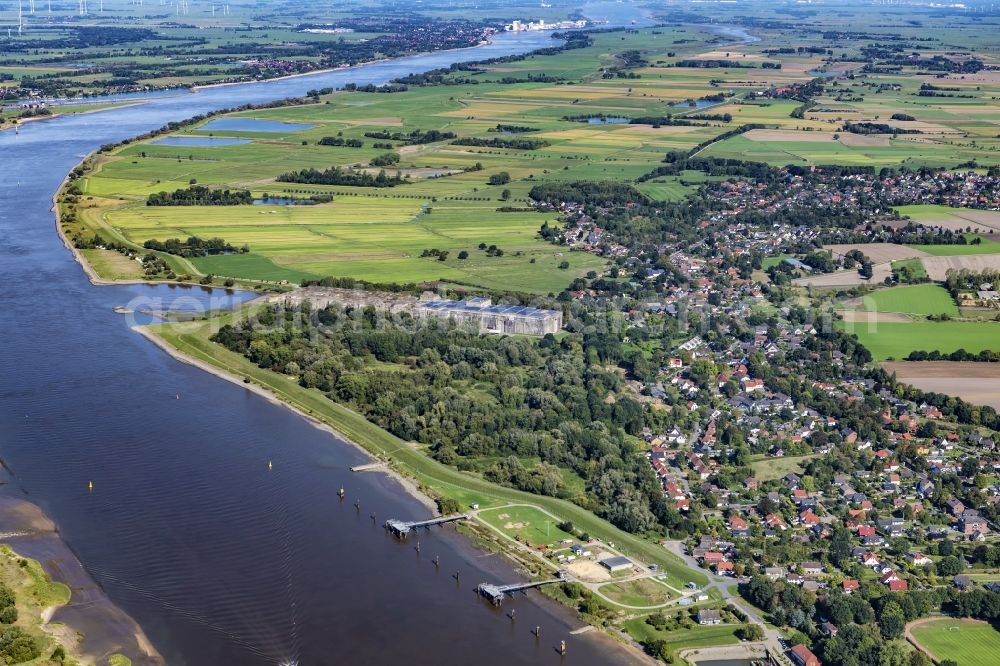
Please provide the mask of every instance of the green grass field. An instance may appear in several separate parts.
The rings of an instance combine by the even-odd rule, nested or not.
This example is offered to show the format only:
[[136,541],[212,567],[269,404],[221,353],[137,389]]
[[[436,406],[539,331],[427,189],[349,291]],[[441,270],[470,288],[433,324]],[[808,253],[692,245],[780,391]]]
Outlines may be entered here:
[[937,660],[952,659],[962,666],[994,666],[1000,654],[1000,633],[988,623],[957,619],[941,619],[917,626],[913,630],[914,636],[919,643],[934,655]]
[[891,267],[894,274],[898,276],[903,275],[907,276],[912,280],[919,280],[929,277],[922,262],[918,257],[911,259],[899,260],[891,262]]
[[939,285],[927,284],[922,285],[902,286],[879,290],[863,297],[864,310],[871,312],[904,313],[916,315],[947,314],[951,316],[959,316],[959,310],[948,291]]
[[816,455],[805,455],[801,456],[788,456],[779,458],[764,456],[760,456],[750,464],[755,476],[759,481],[779,479],[789,473],[802,473],[803,467]]
[[856,334],[861,342],[872,354],[875,361],[882,361],[890,358],[903,359],[912,351],[938,351],[948,353],[962,349],[973,353],[985,350],[1000,350],[1000,322],[943,322],[915,321],[911,323],[881,322],[873,325],[842,323],[847,332]]
[[726,625],[704,626],[695,625],[689,628],[682,628],[670,631],[660,631],[648,624],[641,618],[625,621],[624,626],[633,637],[640,641],[664,640],[667,648],[671,655],[676,658],[677,653],[683,650],[734,644],[740,642],[735,632],[739,625]]
[[[986,254],[992,254],[1000,252],[1000,243],[971,234],[966,234],[969,243],[963,245],[957,244],[927,245],[914,245],[908,246],[936,256],[956,256]],[[978,239],[978,242],[973,242],[974,239]]]
[[628,606],[654,606],[663,604],[678,596],[669,589],[655,580],[646,578],[638,580],[607,584],[600,587],[599,591],[609,598],[621,604]]

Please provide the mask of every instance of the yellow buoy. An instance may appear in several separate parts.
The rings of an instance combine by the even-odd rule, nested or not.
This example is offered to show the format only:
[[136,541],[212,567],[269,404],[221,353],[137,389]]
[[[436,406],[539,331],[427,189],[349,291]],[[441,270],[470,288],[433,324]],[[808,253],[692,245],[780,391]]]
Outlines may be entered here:
[[273,468],[273,465],[271,461],[268,462],[268,468],[270,472]]
[[88,484],[88,490],[91,491],[93,490],[93,483],[91,480]]

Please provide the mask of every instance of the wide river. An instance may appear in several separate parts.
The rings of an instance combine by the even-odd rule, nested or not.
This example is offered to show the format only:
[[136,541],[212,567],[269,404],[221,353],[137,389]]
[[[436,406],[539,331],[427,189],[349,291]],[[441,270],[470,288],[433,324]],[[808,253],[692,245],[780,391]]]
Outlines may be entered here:
[[[568,633],[579,625],[564,611],[535,594],[510,601],[501,612],[482,601],[472,591],[479,581],[516,581],[517,575],[498,558],[475,551],[449,528],[421,535],[421,552],[390,537],[368,517],[416,519],[429,514],[395,482],[380,474],[352,474],[348,468],[365,460],[363,455],[302,418],[235,385],[177,362],[129,329],[129,318],[113,313],[112,307],[142,298],[171,307],[177,297],[203,302],[209,292],[165,286],[92,286],[56,235],[50,199],[67,172],[93,149],[190,116],[220,108],[302,95],[311,88],[385,82],[393,77],[467,60],[525,52],[553,43],[548,33],[501,34],[490,45],[456,52],[428,54],[301,78],[157,96],[138,106],[27,124],[19,132],[0,132],[0,279],[7,285],[0,295],[0,456],[15,476],[8,489],[40,505],[57,522],[62,536],[113,601],[133,616],[169,664],[254,666],[298,659],[302,664],[415,663],[424,664],[623,663],[627,654],[607,642]],[[562,638],[569,642],[569,655],[561,659],[554,648]],[[336,496],[341,485],[348,489],[345,503]],[[538,624],[542,629],[540,640],[529,632]],[[505,616],[515,607],[516,622]]]

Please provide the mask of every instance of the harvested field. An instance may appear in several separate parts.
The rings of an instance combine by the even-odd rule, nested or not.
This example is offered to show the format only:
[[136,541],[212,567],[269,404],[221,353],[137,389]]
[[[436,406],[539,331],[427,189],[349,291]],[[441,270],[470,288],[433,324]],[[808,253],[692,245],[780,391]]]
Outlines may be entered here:
[[831,251],[836,256],[843,256],[848,252],[855,249],[859,250],[870,259],[873,263],[878,264],[904,259],[930,256],[928,253],[902,245],[889,243],[864,243],[860,244],[840,244],[824,246],[824,249]]
[[953,269],[958,270],[967,269],[979,272],[985,270],[1000,270],[1000,255],[994,254],[986,254],[982,255],[968,255],[928,257],[923,259],[924,266],[930,278],[935,281],[945,281],[947,271]]
[[961,84],[968,85],[977,84],[1000,85],[1000,72],[984,70],[976,73],[948,74],[940,78],[933,76],[920,77],[923,81],[937,85],[942,85],[942,81],[951,84]]
[[980,210],[929,205],[898,206],[897,211],[914,222],[930,227],[939,227],[955,231],[964,231],[970,228],[974,231],[1000,230],[1000,211]]
[[846,132],[839,135],[839,142],[845,146],[886,147],[890,146],[890,135],[881,135],[879,134],[865,135]]
[[797,286],[830,287],[850,287],[865,284],[881,284],[886,278],[892,276],[891,263],[887,262],[873,265],[873,277],[868,280],[863,279],[856,270],[839,271],[833,273],[812,275],[796,279],[792,282]]
[[912,318],[903,313],[879,312],[874,312],[859,310],[847,310],[839,312],[845,322],[852,323],[865,323],[869,324],[888,323],[908,323],[912,321]]
[[810,142],[833,141],[834,132],[816,131],[807,132],[798,130],[755,129],[743,134],[747,139],[759,142],[773,141],[780,142],[784,141],[791,142]]
[[746,60],[756,62],[768,59],[760,54],[756,54],[732,51],[712,50],[714,51],[703,52],[693,57],[697,59],[716,59],[736,61]]
[[348,119],[341,121],[351,125],[392,126],[402,126],[403,123],[401,118],[397,117],[378,117],[376,118]]
[[878,121],[896,128],[914,130],[918,130],[924,133],[933,134],[963,134],[962,130],[944,125],[930,122],[920,121],[903,121],[902,120],[882,120]]

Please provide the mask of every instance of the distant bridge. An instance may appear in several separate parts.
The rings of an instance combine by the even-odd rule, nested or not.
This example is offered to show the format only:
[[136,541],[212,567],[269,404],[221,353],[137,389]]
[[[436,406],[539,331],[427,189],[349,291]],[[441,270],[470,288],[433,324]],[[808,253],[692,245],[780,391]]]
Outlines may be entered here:
[[384,523],[385,528],[398,538],[405,539],[410,532],[420,527],[429,528],[435,525],[439,525],[470,518],[468,514],[456,514],[458,515],[446,516],[420,521],[403,521],[396,519],[389,519]]
[[494,606],[500,606],[507,595],[513,595],[514,592],[522,591],[564,581],[569,579],[568,573],[560,570],[557,578],[548,580],[500,585],[488,583],[481,583],[477,588],[477,592],[482,596],[488,599]]

